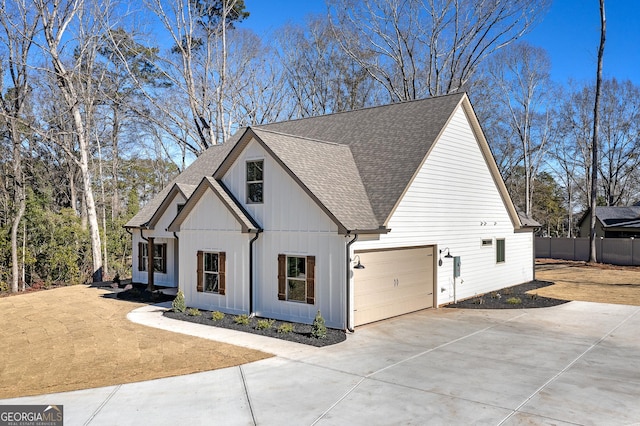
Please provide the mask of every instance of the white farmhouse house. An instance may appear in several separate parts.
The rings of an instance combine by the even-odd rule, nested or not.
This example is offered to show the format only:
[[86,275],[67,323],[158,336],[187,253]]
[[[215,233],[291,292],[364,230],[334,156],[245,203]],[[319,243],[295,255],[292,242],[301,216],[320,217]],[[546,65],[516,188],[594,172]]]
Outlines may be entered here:
[[240,129],[228,143],[208,149],[167,188],[125,225],[133,234],[133,281],[182,289],[188,306],[237,314],[243,313],[295,322],[310,323],[319,309],[329,327],[345,329],[533,280],[534,269],[533,222],[522,220],[514,208],[466,94],[457,94]]

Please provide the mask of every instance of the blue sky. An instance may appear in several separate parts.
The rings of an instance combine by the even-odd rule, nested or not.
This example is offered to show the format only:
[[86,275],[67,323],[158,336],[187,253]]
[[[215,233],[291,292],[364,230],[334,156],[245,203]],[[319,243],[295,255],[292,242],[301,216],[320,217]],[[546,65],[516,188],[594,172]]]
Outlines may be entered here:
[[[551,8],[540,24],[529,34],[522,38],[533,45],[546,49],[552,60],[552,77],[556,82],[566,84],[570,78],[578,82],[595,81],[597,49],[599,41],[599,0],[555,0]],[[640,0],[606,0],[607,35],[604,63],[604,78],[628,79],[640,86]],[[245,0],[246,8],[252,15],[241,25],[252,29],[260,35],[268,37],[270,32],[288,22],[303,23],[306,15],[326,12],[324,0]]]

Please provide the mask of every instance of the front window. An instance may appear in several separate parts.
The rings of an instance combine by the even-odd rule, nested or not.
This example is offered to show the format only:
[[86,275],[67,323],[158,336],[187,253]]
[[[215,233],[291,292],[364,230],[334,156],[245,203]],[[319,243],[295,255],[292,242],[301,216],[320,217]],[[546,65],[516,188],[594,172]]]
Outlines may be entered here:
[[205,252],[203,255],[204,256],[203,261],[203,276],[204,292],[219,293],[219,257],[218,253]]
[[306,290],[307,286],[306,273],[306,257],[287,257],[287,300],[302,302],[306,302]]
[[[154,244],[153,262],[154,268],[154,272],[166,273],[166,244]],[[139,271],[147,271],[148,259],[149,255],[148,248],[148,244],[142,243],[140,247],[141,254],[140,255],[141,261],[139,267]]]
[[505,261],[505,239],[496,239],[496,263],[504,263]]
[[247,203],[263,203],[263,187],[264,183],[263,178],[263,160],[259,160],[255,161],[248,161],[246,164],[247,197]]

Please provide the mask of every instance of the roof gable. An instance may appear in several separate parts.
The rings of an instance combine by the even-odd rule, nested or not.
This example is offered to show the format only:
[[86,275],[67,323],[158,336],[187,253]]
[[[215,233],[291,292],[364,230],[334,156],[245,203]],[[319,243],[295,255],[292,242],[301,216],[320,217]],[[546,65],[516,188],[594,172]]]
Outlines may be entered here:
[[217,168],[238,139],[241,134],[235,134],[228,142],[222,145],[216,145],[212,146],[202,153],[194,162],[175,178],[161,191],[145,205],[140,210],[136,215],[125,224],[125,228],[135,228],[146,227],[149,222],[163,202],[175,184],[183,184],[197,186],[201,181],[204,176],[211,175]]
[[204,194],[208,191],[212,191],[238,222],[241,226],[243,233],[260,232],[261,228],[257,223],[227,189],[222,182],[219,182],[209,176],[203,178],[183,208],[170,225],[168,229],[171,233],[180,231],[180,226],[190,213],[196,206]]
[[256,128],[323,141],[346,145],[350,148],[359,174],[375,217],[380,225],[385,224],[431,148],[460,102],[467,95],[456,94],[424,99],[327,115],[258,126]]
[[189,199],[196,187],[195,185],[183,184],[179,183],[175,183],[163,200],[149,221],[148,220],[147,226],[149,229],[153,229],[178,194],[182,195],[184,197],[185,201]]

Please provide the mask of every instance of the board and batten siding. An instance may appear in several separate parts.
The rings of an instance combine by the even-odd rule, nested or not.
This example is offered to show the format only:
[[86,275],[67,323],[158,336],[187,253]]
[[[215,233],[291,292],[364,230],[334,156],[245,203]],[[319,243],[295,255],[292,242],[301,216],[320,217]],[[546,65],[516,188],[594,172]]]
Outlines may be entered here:
[[[253,234],[242,233],[240,225],[226,207],[212,191],[207,190],[181,225],[179,236],[180,257],[180,288],[184,293],[187,306],[208,310],[220,310],[226,313],[235,314],[248,314],[249,308],[249,242]],[[201,292],[197,291],[197,251],[226,252],[226,276],[225,295]]]
[[[438,140],[390,219],[388,226],[392,231],[377,240],[359,241],[351,247],[356,250],[436,244],[438,249],[449,248],[452,256],[461,256],[461,275],[456,284],[456,298],[461,299],[528,281],[533,279],[533,238],[530,232],[515,233],[512,222],[464,111],[460,106]],[[454,300],[453,260],[445,258],[442,254],[443,266],[437,266],[437,305],[446,304]],[[496,264],[496,239],[505,238],[506,255],[504,263]],[[492,239],[492,246],[482,247],[482,239]]]
[[[165,211],[152,230],[144,230],[142,231],[145,238],[151,237],[155,238],[154,244],[167,244],[166,262],[167,268],[166,273],[154,273],[154,284],[159,286],[174,287],[178,287],[178,278],[179,263],[177,242],[173,233],[166,230],[177,214],[178,204],[183,204],[187,201],[182,194],[178,193],[173,199],[170,205]],[[147,271],[138,271],[138,242],[147,242],[140,237],[140,230],[134,230],[133,237],[132,268],[133,272],[132,276],[133,282],[144,283],[148,283],[148,278]]]
[[[311,324],[319,309],[329,327],[344,328],[345,314],[345,245],[348,239],[338,234],[337,226],[264,148],[255,141],[251,141],[246,147],[221,180],[264,230],[254,244],[255,313],[259,316]],[[278,254],[298,256],[316,256],[315,276],[315,304],[278,300]],[[246,204],[246,161],[264,159],[264,204]]]
[[[166,287],[178,287],[178,279],[177,246],[175,238],[156,238],[153,244],[166,244],[167,255],[166,268],[166,273],[154,272],[154,285]],[[140,229],[133,230],[132,243],[132,282],[139,283],[148,284],[148,275],[147,271],[138,271],[139,242],[147,244],[147,241],[143,240],[140,235]],[[144,237],[153,236],[150,231],[144,230]]]

